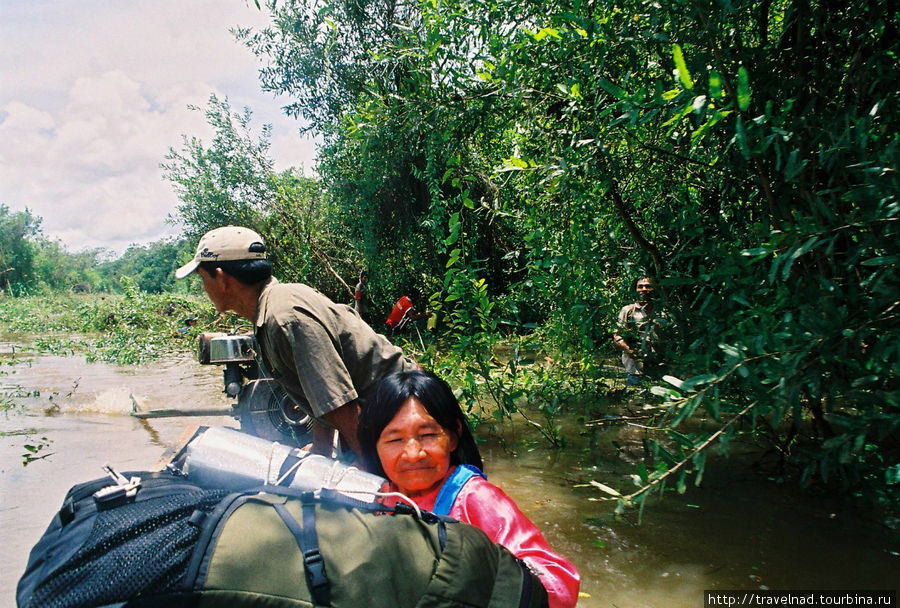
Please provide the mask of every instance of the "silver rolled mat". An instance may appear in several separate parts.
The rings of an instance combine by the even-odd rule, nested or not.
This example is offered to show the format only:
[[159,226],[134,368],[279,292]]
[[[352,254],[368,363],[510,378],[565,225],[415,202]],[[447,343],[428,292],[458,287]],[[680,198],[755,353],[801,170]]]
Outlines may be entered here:
[[336,460],[247,434],[234,429],[222,427],[210,427],[199,431],[167,466],[201,486],[238,490],[267,485],[275,485],[302,490],[333,489],[357,500],[372,501],[387,480]]

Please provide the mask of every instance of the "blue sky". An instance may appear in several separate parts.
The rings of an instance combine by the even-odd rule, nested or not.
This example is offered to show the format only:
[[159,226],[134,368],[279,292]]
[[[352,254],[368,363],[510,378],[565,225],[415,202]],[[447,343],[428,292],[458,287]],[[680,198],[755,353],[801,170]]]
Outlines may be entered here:
[[235,26],[264,27],[268,14],[243,0],[1,0],[0,5],[0,202],[16,212],[26,208],[41,218],[44,235],[61,241],[70,252],[102,246],[120,254],[130,243],[145,244],[176,232],[165,220],[179,202],[158,167],[170,147],[180,148],[182,134],[208,140],[210,133],[200,112],[188,110],[188,104],[204,107],[211,93],[228,97],[233,109],[251,108],[256,128],[267,122],[273,125],[271,153],[278,169],[299,165],[312,172],[315,149],[313,142],[299,134],[299,124],[279,110],[290,101],[260,92],[257,75],[260,64],[250,51],[236,42],[228,29]]

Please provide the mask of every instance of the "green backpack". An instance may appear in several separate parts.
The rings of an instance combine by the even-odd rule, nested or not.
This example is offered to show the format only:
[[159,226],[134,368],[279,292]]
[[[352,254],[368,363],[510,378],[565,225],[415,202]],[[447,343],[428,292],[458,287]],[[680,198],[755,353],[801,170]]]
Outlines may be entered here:
[[34,547],[17,591],[18,607],[163,607],[211,606],[285,608],[332,606],[336,608],[436,608],[442,607],[525,608],[547,607],[547,595],[537,577],[520,561],[473,526],[405,507],[393,509],[354,500],[332,491],[302,492],[268,486],[257,490],[237,492],[200,487],[170,473],[127,473],[141,478],[140,489],[133,493],[108,491],[109,478],[74,486],[45,534]]

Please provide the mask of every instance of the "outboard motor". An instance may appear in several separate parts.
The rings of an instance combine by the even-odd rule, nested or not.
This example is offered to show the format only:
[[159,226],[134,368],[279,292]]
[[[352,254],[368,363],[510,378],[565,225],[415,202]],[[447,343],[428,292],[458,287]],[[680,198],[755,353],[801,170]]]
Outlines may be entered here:
[[256,348],[255,339],[250,335],[225,334],[217,333],[201,333],[198,339],[198,359],[201,364],[217,364],[226,366],[223,372],[225,387],[224,391],[229,397],[234,398],[238,396],[243,385],[244,378],[258,378],[258,365],[256,359]]
[[224,392],[231,398],[237,398],[237,402],[232,405],[235,419],[240,421],[242,431],[270,441],[277,441],[296,446],[304,446],[312,440],[311,426],[312,422],[295,400],[273,379],[269,377],[257,355],[258,351],[255,338],[248,334],[230,334],[206,332],[198,337],[198,362],[205,365],[223,365]]

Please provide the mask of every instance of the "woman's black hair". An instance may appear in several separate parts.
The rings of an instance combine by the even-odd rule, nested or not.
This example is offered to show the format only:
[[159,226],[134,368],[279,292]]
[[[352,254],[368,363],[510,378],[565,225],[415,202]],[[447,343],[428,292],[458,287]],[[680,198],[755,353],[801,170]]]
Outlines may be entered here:
[[482,460],[470,428],[457,400],[448,384],[430,372],[420,371],[394,373],[381,380],[372,397],[362,409],[358,429],[358,437],[362,451],[361,458],[368,471],[386,477],[385,473],[377,453],[377,442],[382,432],[409,399],[414,396],[432,417],[449,433],[458,436],[457,448],[451,453],[451,465],[469,464],[483,469]]
[[211,275],[214,273],[216,268],[220,268],[227,274],[233,277],[245,285],[254,285],[261,282],[266,281],[272,276],[272,263],[267,259],[254,259],[250,260],[215,261],[201,262],[198,266]]

